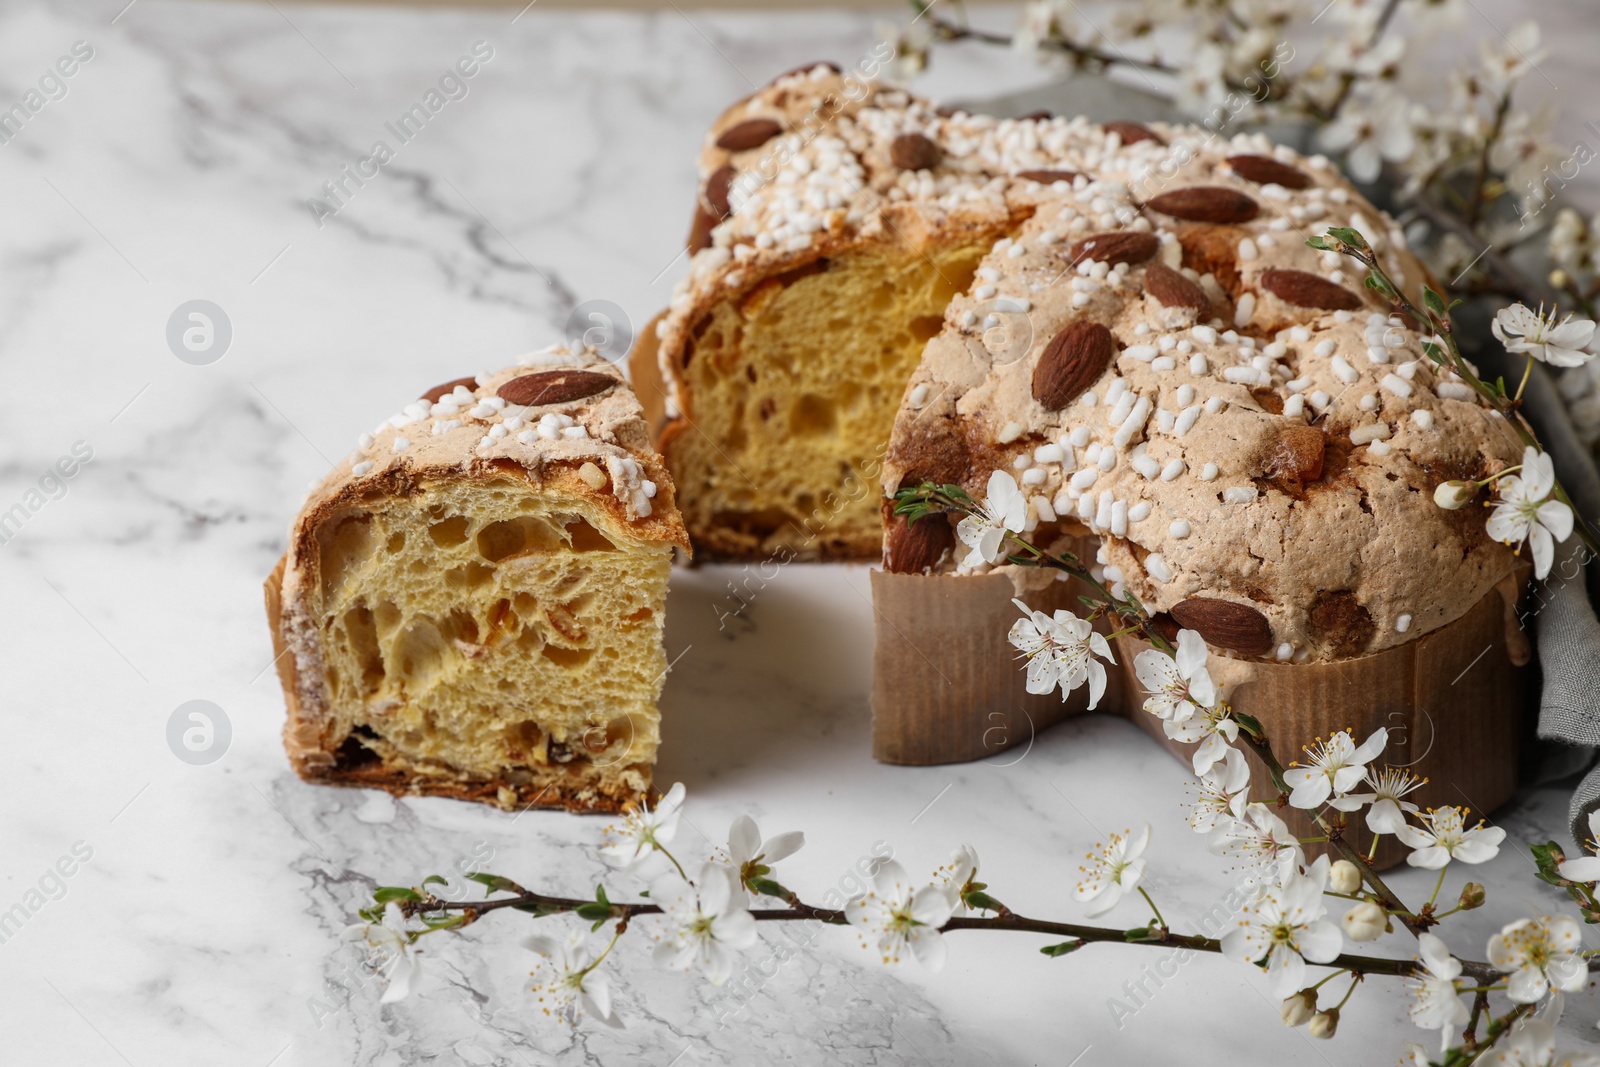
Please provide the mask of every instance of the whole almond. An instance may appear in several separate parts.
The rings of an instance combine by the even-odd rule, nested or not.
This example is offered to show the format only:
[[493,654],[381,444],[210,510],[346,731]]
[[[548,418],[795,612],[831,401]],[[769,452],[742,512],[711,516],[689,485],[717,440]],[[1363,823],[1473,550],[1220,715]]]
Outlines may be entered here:
[[705,204],[719,220],[727,216],[731,211],[730,196],[731,186],[737,172],[731,164],[725,164],[712,173],[706,180],[703,197]]
[[1259,211],[1258,203],[1246,194],[1231,188],[1219,186],[1196,186],[1159,194],[1146,202],[1146,206],[1164,214],[1190,221],[1223,224],[1241,223],[1255,218]]
[[1258,279],[1259,285],[1287,303],[1300,307],[1334,310],[1357,310],[1364,304],[1357,294],[1315,274],[1296,270],[1272,269],[1262,272]]
[[1116,351],[1115,341],[1109,330],[1101,324],[1080,319],[1068,325],[1047,343],[1038,360],[1032,379],[1032,396],[1048,410],[1059,410],[1081,393],[1101,375]]
[[1173,606],[1170,612],[1183,628],[1197,631],[1208,644],[1250,655],[1264,655],[1273,648],[1274,640],[1269,622],[1261,612],[1249,606],[1221,599],[1205,597],[1191,597]]
[[889,152],[891,160],[900,169],[911,171],[931,169],[939,165],[944,154],[937,144],[925,135],[918,133],[906,133],[898,136],[891,142]]
[[1146,291],[1165,307],[1191,307],[1203,314],[1209,311],[1210,301],[1201,287],[1186,276],[1160,262],[1153,262],[1146,269],[1144,281]]
[[1103,128],[1110,132],[1118,134],[1124,146],[1143,141],[1154,141],[1158,143],[1164,143],[1162,139],[1156,132],[1141,124],[1129,121],[1112,121],[1104,124]]
[[1048,185],[1060,181],[1071,183],[1078,177],[1078,173],[1070,170],[1036,169],[1021,171],[1015,177]]
[[1227,157],[1226,161],[1234,172],[1242,178],[1260,184],[1275,184],[1288,189],[1304,189],[1312,184],[1311,178],[1299,169],[1267,156],[1246,154]]
[[892,518],[885,534],[884,569],[893,573],[919,574],[931,570],[953,544],[953,533],[949,524],[942,515],[929,515],[910,523],[905,516],[899,515]]
[[1114,265],[1118,263],[1137,264],[1150,259],[1159,250],[1160,241],[1154,234],[1135,231],[1122,231],[1098,234],[1079,240],[1070,247],[1069,254],[1073,263],[1083,260],[1099,261]]
[[476,390],[477,384],[476,377],[469,376],[444,383],[436,386],[423,393],[420,399],[435,403],[453,392],[456,387],[460,386],[470,391]]
[[510,404],[522,406],[535,406],[565,403],[595,395],[618,384],[619,379],[606,374],[574,369],[557,369],[528,374],[512,379],[499,387],[495,394]]
[[761,117],[744,120],[723,131],[717,138],[715,143],[717,147],[730,151],[742,151],[759,147],[775,136],[782,132],[782,126],[774,119]]

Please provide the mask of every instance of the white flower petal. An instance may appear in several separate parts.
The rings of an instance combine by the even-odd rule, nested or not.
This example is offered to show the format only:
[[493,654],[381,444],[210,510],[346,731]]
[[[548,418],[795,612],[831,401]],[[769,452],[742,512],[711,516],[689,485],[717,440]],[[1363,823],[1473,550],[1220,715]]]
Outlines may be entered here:
[[735,819],[730,827],[728,839],[730,859],[737,868],[752,860],[759,851],[760,843],[759,829],[754,820],[747,814],[742,814]]
[[804,832],[792,831],[780,834],[765,842],[761,850],[765,863],[769,865],[793,855],[805,844]]

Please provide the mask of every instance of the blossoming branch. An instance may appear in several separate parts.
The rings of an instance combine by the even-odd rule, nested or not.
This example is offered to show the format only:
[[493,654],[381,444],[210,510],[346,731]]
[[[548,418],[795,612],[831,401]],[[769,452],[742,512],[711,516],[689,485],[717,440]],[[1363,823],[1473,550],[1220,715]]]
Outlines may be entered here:
[[[1445,891],[1452,874],[1497,857],[1506,834],[1453,805],[1423,811],[1407,798],[1421,783],[1403,767],[1379,765],[1389,740],[1383,728],[1360,740],[1344,730],[1307,748],[1285,767],[1258,722],[1232,709],[1226,688],[1211,677],[1207,645],[1197,632],[1181,629],[1170,639],[1131,592],[1070,552],[1030,542],[1022,493],[1009,472],[995,471],[980,502],[959,486],[924,484],[897,492],[893,509],[913,523],[955,514],[967,564],[1046,568],[1082,582],[1084,613],[1035,611],[1023,603],[1007,637],[1024,662],[1029,692],[1067,696],[1086,687],[1092,707],[1104,691],[1113,638],[1142,642],[1133,663],[1148,711],[1171,739],[1190,745],[1198,789],[1185,821],[1250,888],[1252,897],[1233,929],[1219,939],[1173,931],[1146,885],[1152,826],[1115,833],[1086,854],[1071,896],[1090,919],[1130,906],[1149,913],[1137,925],[1096,925],[1019,915],[980,879],[977,850],[962,844],[927,878],[915,878],[899,860],[879,858],[870,890],[831,907],[807,903],[776,871],[805,845],[799,831],[765,838],[748,815],[733,821],[726,846],[696,863],[671,851],[687,793],[677,784],[655,805],[640,805],[609,829],[599,855],[642,886],[630,900],[599,884],[591,898],[544,895],[496,873],[466,875],[487,890],[483,901],[448,900],[431,889],[447,880],[429,875],[416,885],[381,887],[348,935],[367,944],[369,966],[388,980],[384,1004],[414,993],[422,979],[417,942],[510,911],[540,921],[567,918],[564,935],[535,933],[521,942],[537,960],[533,993],[543,1012],[576,1025],[587,1015],[614,1027],[624,1023],[603,968],[615,945],[636,928],[654,940],[654,963],[722,985],[760,938],[761,923],[783,921],[852,928],[869,955],[891,968],[910,958],[933,970],[947,962],[946,934],[968,930],[1048,935],[1045,957],[1068,956],[1093,945],[1165,946],[1216,954],[1258,970],[1279,1000],[1282,1021],[1323,1039],[1336,1036],[1342,1010],[1368,978],[1402,979],[1413,995],[1408,1018],[1421,1029],[1438,1032],[1437,1052],[1409,1043],[1405,1055],[1412,1065],[1551,1064],[1564,995],[1584,989],[1600,964],[1583,946],[1579,919],[1567,914],[1515,916],[1486,941],[1482,960],[1458,958],[1444,934],[1448,919],[1487,904],[1484,886],[1465,877]],[[1429,358],[1454,370],[1522,436],[1523,463],[1476,482],[1444,483],[1435,497],[1440,507],[1459,508],[1489,488],[1497,495],[1486,525],[1490,535],[1531,552],[1537,574],[1547,574],[1556,544],[1576,530],[1593,545],[1588,523],[1576,520],[1547,455],[1519,411],[1523,387],[1484,382],[1456,345],[1449,303],[1427,288],[1420,309],[1384,274],[1364,237],[1352,229],[1333,229],[1310,244],[1363,262],[1369,286],[1431,335],[1423,344]],[[1594,323],[1515,307],[1502,312],[1494,331],[1508,350],[1533,361],[1587,365]],[[1600,922],[1600,855],[1568,859],[1554,842],[1532,847],[1536,877],[1567,892],[1584,922]],[[1385,836],[1404,847],[1409,866],[1439,873],[1422,904],[1405,904],[1368,863]],[[1414,958],[1381,957],[1346,951],[1400,928],[1416,938]],[[1308,812],[1319,833],[1299,838],[1275,811],[1286,806]],[[1253,772],[1265,772],[1269,802],[1249,801]],[[1600,1067],[1600,1057],[1571,1054],[1561,1062]]]

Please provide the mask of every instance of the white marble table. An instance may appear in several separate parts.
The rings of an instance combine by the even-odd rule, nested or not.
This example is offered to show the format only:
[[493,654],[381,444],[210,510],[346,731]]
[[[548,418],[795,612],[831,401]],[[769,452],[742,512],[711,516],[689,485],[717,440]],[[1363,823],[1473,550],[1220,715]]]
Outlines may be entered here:
[[[693,184],[691,154],[705,122],[752,82],[811,58],[862,55],[875,41],[871,15],[614,14],[467,12],[113,0],[109,3],[12,3],[0,10],[0,105],[10,104],[83,40],[66,86],[0,148],[0,192],[9,206],[0,243],[0,513],[21,502],[27,521],[0,546],[0,642],[7,651],[0,913],[23,904],[0,944],[1,1059],[8,1063],[145,1064],[832,1064],[1388,1062],[1410,1030],[1399,998],[1363,990],[1332,1044],[1281,1028],[1261,982],[1235,963],[1197,958],[1159,987],[1143,976],[1164,954],[1100,949],[1048,961],[1034,936],[955,935],[944,972],[883,972],[845,931],[826,931],[743,999],[652,969],[643,938],[624,939],[613,973],[626,1031],[552,1026],[531,1009],[519,918],[499,918],[433,948],[419,996],[380,1010],[373,987],[341,991],[356,957],[336,935],[371,887],[479,860],[542,889],[583,893],[599,879],[598,820],[314,788],[290,774],[277,740],[282,712],[259,595],[303,488],[366,427],[426,386],[554,340],[576,302],[610,299],[640,323],[667,298]],[[979,844],[993,891],[1022,911],[1073,918],[1073,860],[1104,831],[1149,819],[1157,827],[1149,884],[1182,927],[1226,894],[1230,879],[1178,819],[1187,775],[1128,723],[1092,717],[1050,731],[1016,764],[889,769],[867,757],[871,621],[865,568],[788,567],[719,632],[733,568],[679,572],[672,593],[661,781],[689,784],[687,850],[703,854],[739,811],[754,811],[767,831],[803,827],[812,842],[784,871],[806,895],[821,896],[881,840],[916,873],[931,870],[961,840]],[[467,88],[320,229],[306,203],[479,40],[494,50]],[[1041,77],[1000,52],[944,56],[928,88],[950,96],[1009,92]],[[194,298],[219,304],[232,326],[228,351],[210,366],[181,363],[167,346],[168,317]],[[223,708],[232,738],[216,762],[189,766],[168,749],[168,717],[194,698]],[[1496,816],[1518,841],[1562,835],[1563,798],[1543,790]],[[1510,850],[1484,872],[1508,911],[1540,895]],[[1107,999],[1141,978],[1151,995],[1119,1014]],[[1592,1034],[1593,1005],[1577,1004],[1564,1027]],[[1401,891],[1425,897],[1427,877],[1398,874]]]

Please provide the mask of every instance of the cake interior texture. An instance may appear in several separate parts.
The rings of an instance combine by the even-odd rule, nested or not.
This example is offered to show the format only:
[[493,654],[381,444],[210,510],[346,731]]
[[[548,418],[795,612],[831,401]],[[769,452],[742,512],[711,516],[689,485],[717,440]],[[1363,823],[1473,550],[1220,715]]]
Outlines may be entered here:
[[941,330],[946,305],[969,286],[980,261],[1003,230],[911,246],[893,242],[856,246],[768,278],[746,294],[716,303],[696,326],[684,355],[684,376],[690,409],[661,444],[682,491],[679,502],[692,540],[712,558],[753,559],[787,551],[803,559],[876,560],[882,543],[878,472],[902,394],[928,340]]
[[555,798],[626,801],[646,792],[658,739],[657,699],[666,669],[662,632],[671,545],[638,539],[589,498],[510,476],[489,481],[440,480],[407,497],[369,497],[358,510],[335,511],[316,529],[320,609],[327,689],[338,749],[336,774],[369,766],[414,777],[509,783],[522,798],[549,785]]

